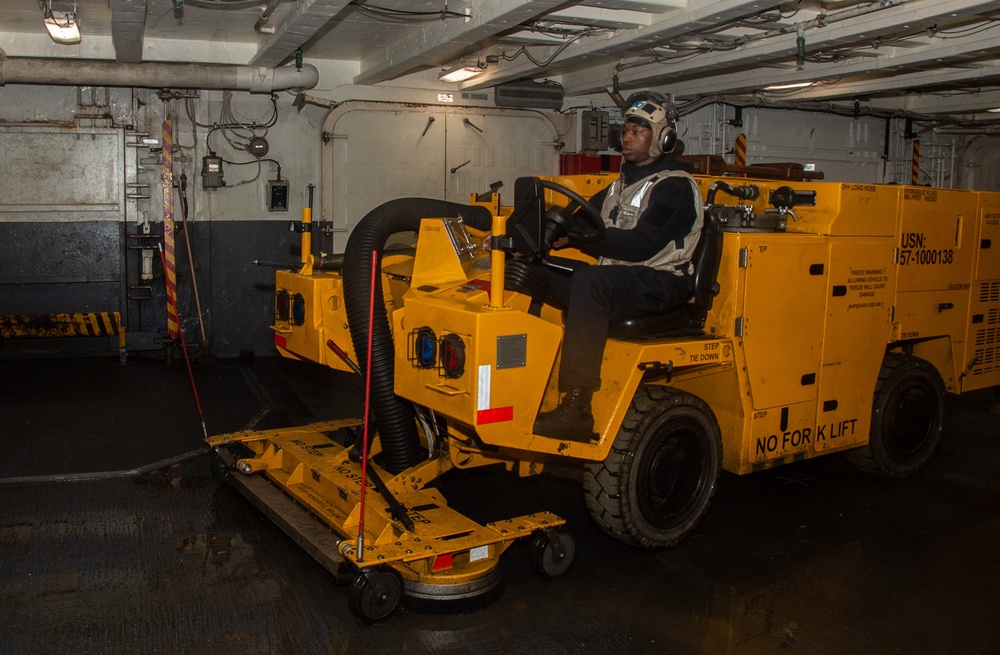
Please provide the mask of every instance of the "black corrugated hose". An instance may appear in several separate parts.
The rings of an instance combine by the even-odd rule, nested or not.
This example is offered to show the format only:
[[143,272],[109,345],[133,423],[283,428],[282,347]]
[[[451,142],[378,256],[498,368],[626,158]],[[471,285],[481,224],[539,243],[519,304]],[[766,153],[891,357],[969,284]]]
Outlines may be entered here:
[[[371,286],[371,251],[378,252],[378,270],[381,270],[382,251],[388,238],[397,232],[417,232],[423,217],[451,218],[460,216],[469,228],[490,231],[493,215],[485,208],[425,198],[401,198],[384,203],[367,214],[353,230],[346,245],[342,270],[345,306],[357,361],[363,367],[367,361],[369,293]],[[372,320],[371,407],[382,443],[382,467],[390,473],[397,474],[419,463],[423,458],[412,403],[394,395],[394,348],[381,285],[375,284],[375,312]]]

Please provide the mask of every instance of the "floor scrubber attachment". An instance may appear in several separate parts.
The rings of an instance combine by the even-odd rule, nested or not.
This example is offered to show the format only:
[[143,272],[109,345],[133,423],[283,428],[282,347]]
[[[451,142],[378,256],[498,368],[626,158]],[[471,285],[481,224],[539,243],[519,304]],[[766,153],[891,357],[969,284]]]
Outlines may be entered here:
[[[387,617],[401,604],[418,611],[443,612],[467,611],[487,606],[503,591],[498,559],[518,539],[534,536],[531,559],[533,568],[545,577],[559,577],[571,566],[574,552],[572,537],[559,531],[565,520],[545,511],[480,525],[449,507],[441,493],[427,485],[451,467],[447,458],[432,458],[394,477],[370,460],[367,484],[364,553],[357,552],[361,492],[361,464],[351,454],[353,439],[362,421],[345,419],[292,428],[227,434],[207,440],[216,451],[215,470],[245,495],[341,582],[351,581],[349,609],[364,622],[376,622]],[[408,521],[402,521],[393,506],[403,506]]]

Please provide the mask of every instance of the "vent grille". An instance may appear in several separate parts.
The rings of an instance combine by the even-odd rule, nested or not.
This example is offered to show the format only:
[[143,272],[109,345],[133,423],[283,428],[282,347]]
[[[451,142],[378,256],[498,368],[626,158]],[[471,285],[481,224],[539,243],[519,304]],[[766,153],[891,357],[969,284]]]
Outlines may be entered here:
[[976,331],[975,344],[978,347],[1000,343],[1000,328],[987,328]]
[[[980,282],[979,291],[979,299],[981,303],[989,303],[990,307],[982,307],[983,314],[978,314],[980,322],[974,325],[974,329],[970,334],[970,344],[974,349],[974,358],[969,372],[974,376],[991,375],[995,378],[1000,375],[1000,305],[1000,282]],[[990,379],[983,379],[982,383],[987,383]]]
[[987,283],[985,282],[980,284],[980,302],[996,302],[1000,301],[1000,282],[993,282]]
[[1000,352],[1000,348],[994,347],[976,349],[976,359],[971,371],[973,376],[992,373],[995,371],[1000,371],[1000,362],[998,362]]

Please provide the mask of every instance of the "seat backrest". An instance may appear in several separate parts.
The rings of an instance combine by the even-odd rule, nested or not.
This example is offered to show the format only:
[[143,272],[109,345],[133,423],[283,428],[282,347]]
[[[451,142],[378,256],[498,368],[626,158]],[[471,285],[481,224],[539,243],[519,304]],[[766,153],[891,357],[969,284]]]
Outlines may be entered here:
[[723,245],[723,233],[721,224],[714,211],[708,210],[705,214],[700,240],[693,257],[694,270],[693,275],[693,292],[694,304],[702,316],[702,321],[712,307],[715,296],[720,292],[717,277],[721,261]]

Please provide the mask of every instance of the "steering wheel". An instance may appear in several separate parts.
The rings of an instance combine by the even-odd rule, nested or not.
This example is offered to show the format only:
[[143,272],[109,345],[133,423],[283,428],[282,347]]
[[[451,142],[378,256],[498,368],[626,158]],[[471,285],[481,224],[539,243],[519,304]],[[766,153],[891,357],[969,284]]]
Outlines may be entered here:
[[[552,243],[558,236],[567,235],[572,228],[574,240],[585,243],[593,243],[604,239],[606,226],[598,209],[574,191],[562,185],[550,181],[538,179],[539,185],[569,199],[570,203],[557,211],[553,210],[546,212],[546,223],[545,230],[547,243]],[[578,229],[574,224],[574,215],[579,215],[586,228]]]

